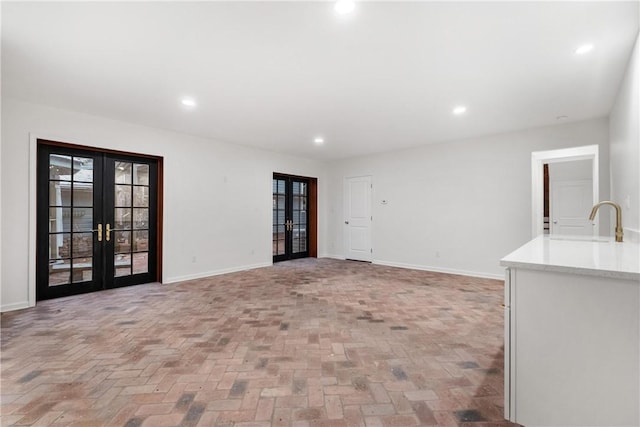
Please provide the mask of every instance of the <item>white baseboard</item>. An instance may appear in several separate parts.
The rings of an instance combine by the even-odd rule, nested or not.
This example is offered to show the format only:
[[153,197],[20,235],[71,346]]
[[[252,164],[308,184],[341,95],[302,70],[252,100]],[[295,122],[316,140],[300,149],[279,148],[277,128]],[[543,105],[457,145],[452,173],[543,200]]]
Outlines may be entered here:
[[169,284],[191,280],[215,276],[225,274],[232,273],[254,269],[259,268],[271,266],[273,262],[266,262],[264,263],[260,263],[224,269],[210,271],[180,276],[173,277],[163,280],[163,284]]
[[24,302],[13,303],[0,306],[0,312],[5,312],[29,308],[30,306],[28,301],[22,301]]
[[[504,274],[496,274],[463,270],[445,268],[423,265],[410,264],[406,263],[392,262],[381,260],[372,260],[372,264],[394,267],[417,270],[451,274],[461,275],[465,276],[483,278],[500,280],[504,280]],[[321,258],[328,258],[340,260],[344,260],[346,259],[343,255],[331,254],[323,254],[318,257]]]
[[343,255],[331,254],[323,254],[318,256],[320,257],[318,258],[328,258],[332,259],[345,260],[345,258]]
[[478,272],[446,268],[422,265],[409,264],[405,263],[391,262],[380,260],[373,260],[371,263],[379,265],[417,270],[459,275],[489,279],[504,280],[504,274],[495,274],[482,272]]

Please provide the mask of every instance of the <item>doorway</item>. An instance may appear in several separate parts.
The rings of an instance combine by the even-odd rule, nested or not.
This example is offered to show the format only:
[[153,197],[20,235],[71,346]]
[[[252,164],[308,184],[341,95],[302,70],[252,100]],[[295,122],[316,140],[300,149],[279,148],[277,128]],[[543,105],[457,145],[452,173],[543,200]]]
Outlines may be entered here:
[[272,196],[273,200],[272,213],[272,240],[273,262],[277,262],[300,258],[317,256],[316,244],[317,212],[316,206],[317,192],[317,179],[273,173]]
[[[545,164],[552,165],[562,163],[586,160],[590,161],[591,190],[587,196],[591,199],[591,207],[599,201],[599,150],[597,145],[591,145],[562,149],[536,152],[532,152],[531,158],[532,160],[532,238],[544,233],[545,223],[545,200],[544,202],[545,192],[551,192],[544,189],[545,180],[544,177]],[[598,235],[599,225],[597,221],[592,227],[590,234]],[[583,216],[588,217],[589,213],[587,209]]]
[[159,159],[150,157],[80,148],[64,144],[38,140],[37,148],[36,267],[36,299],[40,300],[157,281],[159,277],[159,200]]

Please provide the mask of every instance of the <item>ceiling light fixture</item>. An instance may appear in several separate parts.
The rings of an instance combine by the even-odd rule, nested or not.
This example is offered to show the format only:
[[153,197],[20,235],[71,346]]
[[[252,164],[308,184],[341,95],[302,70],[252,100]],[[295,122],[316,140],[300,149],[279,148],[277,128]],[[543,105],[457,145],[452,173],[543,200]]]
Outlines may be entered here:
[[181,104],[184,106],[189,107],[195,107],[196,105],[196,103],[194,99],[192,98],[184,98],[181,100]]
[[324,138],[320,137],[316,137],[315,139],[314,137],[314,142],[316,145],[320,145],[324,144]]
[[579,47],[575,50],[575,54],[580,55],[581,55],[585,54],[589,52],[593,49],[593,45],[591,44],[585,44]]
[[354,1],[350,0],[339,0],[335,3],[334,8],[335,12],[341,15],[345,15],[350,13],[354,11],[355,7],[355,5]]
[[464,114],[467,110],[467,107],[463,106],[457,106],[452,111],[454,115],[460,115]]

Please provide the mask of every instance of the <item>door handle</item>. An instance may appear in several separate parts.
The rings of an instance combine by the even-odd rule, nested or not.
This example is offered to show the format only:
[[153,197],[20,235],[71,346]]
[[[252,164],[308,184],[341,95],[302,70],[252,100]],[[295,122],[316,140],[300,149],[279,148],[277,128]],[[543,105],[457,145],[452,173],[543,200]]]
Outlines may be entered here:
[[97,227],[98,228],[91,231],[97,232],[97,238],[98,242],[101,242],[102,240],[103,235],[102,224],[98,224]]
[[110,233],[114,231],[133,231],[130,229],[122,229],[110,228],[110,224],[108,223],[107,222],[106,229],[106,241],[110,241]]

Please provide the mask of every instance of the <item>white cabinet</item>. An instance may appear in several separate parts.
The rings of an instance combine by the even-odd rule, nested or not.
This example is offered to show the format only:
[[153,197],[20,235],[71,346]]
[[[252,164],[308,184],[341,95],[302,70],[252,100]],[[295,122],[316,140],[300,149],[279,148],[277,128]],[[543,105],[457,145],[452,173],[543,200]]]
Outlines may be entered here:
[[[640,276],[638,272],[637,245],[626,251],[625,258],[630,264],[618,261],[619,274],[610,269],[602,270],[556,264],[550,251],[569,248],[552,244],[540,246],[548,253],[540,258],[545,262],[528,262],[523,251],[509,255],[501,263],[507,267],[505,286],[505,418],[529,427],[538,426],[640,426]],[[603,246],[596,247],[598,254],[608,250]],[[612,250],[620,252],[620,247],[611,246]],[[604,243],[582,242],[592,244]]]
[[512,331],[511,324],[511,297],[511,269],[507,267],[505,275],[505,283],[504,292],[505,294],[503,307],[504,309],[504,413],[505,420],[514,420],[511,416],[511,400],[512,396],[511,387],[511,380],[512,376],[510,367],[515,366],[511,359],[511,335]]

